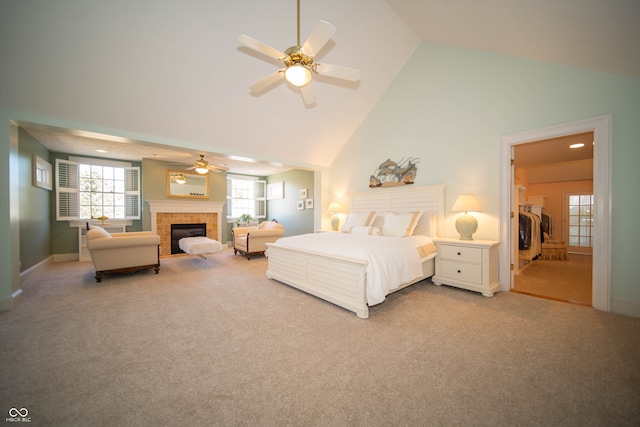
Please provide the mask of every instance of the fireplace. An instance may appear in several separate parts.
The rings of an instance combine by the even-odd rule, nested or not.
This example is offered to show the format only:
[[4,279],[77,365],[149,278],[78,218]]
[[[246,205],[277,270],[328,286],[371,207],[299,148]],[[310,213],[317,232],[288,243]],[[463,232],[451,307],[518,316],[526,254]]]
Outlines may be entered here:
[[175,254],[184,253],[179,246],[179,240],[183,238],[203,236],[207,235],[206,231],[207,225],[206,223],[199,223],[197,224],[171,224],[171,254]]
[[161,240],[161,256],[171,256],[171,224],[187,224],[191,225],[205,223],[206,225],[206,237],[223,242],[224,243],[222,230],[224,219],[223,214],[224,203],[218,202],[212,202],[179,200],[146,200],[150,207],[151,221],[151,232],[160,236]]

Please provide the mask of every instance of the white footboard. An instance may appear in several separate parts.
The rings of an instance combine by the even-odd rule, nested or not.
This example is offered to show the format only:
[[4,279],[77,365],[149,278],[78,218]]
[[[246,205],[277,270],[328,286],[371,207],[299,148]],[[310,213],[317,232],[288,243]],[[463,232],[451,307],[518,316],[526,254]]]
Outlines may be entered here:
[[366,296],[366,261],[350,259],[340,259],[309,251],[292,250],[267,243],[268,268],[266,274],[267,278],[277,280],[282,282],[356,313],[359,318],[368,319],[369,313]]

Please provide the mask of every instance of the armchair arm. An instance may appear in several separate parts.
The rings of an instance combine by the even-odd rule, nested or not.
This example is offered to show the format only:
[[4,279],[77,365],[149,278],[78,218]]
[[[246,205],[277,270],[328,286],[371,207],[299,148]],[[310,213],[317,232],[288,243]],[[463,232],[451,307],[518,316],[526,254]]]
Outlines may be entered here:
[[255,229],[257,230],[252,230],[247,233],[248,238],[249,237],[258,238],[278,236],[281,236],[285,234],[285,230],[283,229]]
[[126,248],[144,246],[160,245],[160,236],[150,234],[149,235],[125,237],[124,236],[113,238],[107,238],[95,239],[88,241],[87,246],[89,250],[99,250],[119,248],[128,247]]
[[145,236],[154,235],[149,231],[140,231],[136,232],[116,233],[111,233],[112,238],[126,237]]
[[237,236],[244,235],[246,235],[249,231],[256,230],[257,230],[257,227],[253,226],[249,226],[251,227],[238,227],[232,228],[232,233]]

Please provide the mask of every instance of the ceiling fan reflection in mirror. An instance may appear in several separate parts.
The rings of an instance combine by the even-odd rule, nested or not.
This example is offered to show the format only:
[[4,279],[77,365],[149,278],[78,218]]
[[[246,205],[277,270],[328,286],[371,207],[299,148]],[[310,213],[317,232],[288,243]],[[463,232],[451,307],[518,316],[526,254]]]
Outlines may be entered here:
[[184,170],[194,170],[200,174],[205,174],[211,171],[217,173],[228,170],[229,169],[225,166],[212,165],[208,161],[204,159],[206,155],[200,154],[200,159],[195,162],[193,166]]
[[309,106],[316,103],[316,97],[311,83],[312,75],[316,74],[355,82],[360,79],[360,70],[341,66],[314,62],[314,57],[325,45],[329,41],[336,30],[334,26],[326,21],[320,20],[303,45],[300,44],[300,0],[297,0],[297,44],[288,48],[283,52],[271,47],[244,34],[238,36],[238,40],[247,47],[268,56],[282,61],[285,67],[271,74],[250,87],[250,92],[257,94],[262,92],[284,79],[295,87],[299,87],[305,105]]

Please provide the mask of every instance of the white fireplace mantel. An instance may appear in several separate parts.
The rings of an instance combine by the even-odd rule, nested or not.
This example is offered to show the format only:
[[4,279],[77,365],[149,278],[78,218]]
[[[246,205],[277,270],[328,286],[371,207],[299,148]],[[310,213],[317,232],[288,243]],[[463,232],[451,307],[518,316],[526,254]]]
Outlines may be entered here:
[[185,200],[146,200],[146,201],[150,208],[151,218],[151,228],[153,234],[157,234],[157,213],[218,213],[217,228],[217,235],[219,240],[222,235],[222,213],[225,203],[223,202],[197,202]]

